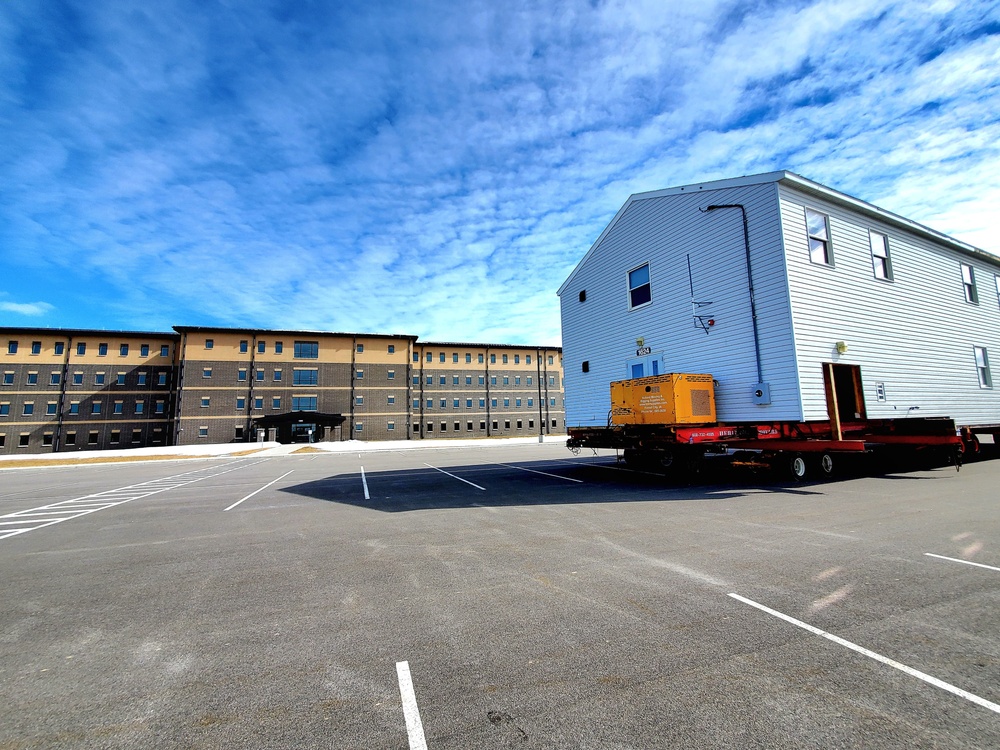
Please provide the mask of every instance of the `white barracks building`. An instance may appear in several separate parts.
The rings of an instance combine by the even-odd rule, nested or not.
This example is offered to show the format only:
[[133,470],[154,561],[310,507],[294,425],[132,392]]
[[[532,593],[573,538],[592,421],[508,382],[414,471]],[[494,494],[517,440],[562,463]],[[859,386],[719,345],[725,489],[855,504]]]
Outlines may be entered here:
[[609,382],[633,377],[674,372],[709,373],[715,378],[719,422],[828,420],[828,398],[835,392],[841,414],[868,419],[949,416],[960,426],[1000,426],[1000,389],[994,387],[993,359],[1000,362],[1000,258],[882,209],[789,172],[783,171],[672,188],[631,196],[560,288],[567,426],[605,426],[610,408]]

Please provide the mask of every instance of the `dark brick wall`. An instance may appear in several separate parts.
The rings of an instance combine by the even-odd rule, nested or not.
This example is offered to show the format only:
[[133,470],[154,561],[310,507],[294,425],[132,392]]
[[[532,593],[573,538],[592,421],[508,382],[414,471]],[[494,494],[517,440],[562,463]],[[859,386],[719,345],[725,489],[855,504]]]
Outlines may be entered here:
[[[0,403],[6,404],[6,414],[0,414],[1,453],[34,453],[148,446],[191,443],[252,440],[253,417],[289,412],[295,396],[315,396],[317,411],[342,414],[347,421],[330,439],[393,440],[528,435],[561,432],[565,426],[558,350],[442,344],[413,345],[404,337],[364,338],[365,352],[355,352],[363,336],[268,331],[265,353],[258,352],[254,332],[221,329],[192,332],[185,347],[183,338],[168,334],[136,334],[100,331],[54,331],[38,329],[4,329],[1,338],[20,341],[17,353],[0,352],[0,369],[12,382],[0,385]],[[320,359],[294,359],[294,340],[318,339]],[[295,369],[310,368],[317,370],[317,383],[295,385]],[[34,414],[23,415],[25,402],[33,402]],[[249,340],[248,352],[239,352],[239,340]],[[284,340],[284,353],[274,352],[276,340]],[[41,352],[32,351],[34,340],[42,341]],[[63,353],[56,356],[55,343],[62,342]],[[28,383],[28,373],[38,373],[34,383]],[[216,343],[210,350],[204,342],[211,337]],[[81,341],[87,345],[82,355],[76,347]],[[161,346],[168,347],[168,355],[160,356]],[[121,354],[121,344],[128,343],[128,352]]]
[[[78,364],[71,362],[68,367],[53,366],[48,363],[21,363],[3,362],[3,370],[14,374],[12,385],[0,385],[0,405],[6,404],[7,414],[0,414],[0,434],[6,434],[0,453],[30,453],[82,451],[172,444],[173,391],[175,372],[173,365]],[[37,373],[37,384],[28,384],[28,373]],[[24,415],[25,403],[33,403],[33,414]],[[132,441],[133,430],[139,430],[139,441]],[[136,403],[142,403],[142,413],[136,413]],[[59,384],[52,384],[53,374],[58,375]],[[115,413],[116,402],[121,404],[121,413]],[[145,385],[140,383],[140,374],[145,374]],[[119,384],[118,373],[123,375],[124,384]],[[121,434],[113,436],[112,430],[119,430]],[[75,440],[66,439],[73,432]],[[104,383],[98,382],[100,374]]]

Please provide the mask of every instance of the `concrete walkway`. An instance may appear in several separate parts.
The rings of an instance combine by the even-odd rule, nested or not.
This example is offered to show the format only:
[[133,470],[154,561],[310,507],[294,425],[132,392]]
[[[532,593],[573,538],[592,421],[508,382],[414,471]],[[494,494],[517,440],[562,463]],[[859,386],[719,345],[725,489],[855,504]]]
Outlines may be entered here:
[[548,443],[565,444],[566,435],[550,435],[541,440],[537,437],[466,439],[433,439],[382,441],[364,441],[352,440],[336,442],[320,442],[309,444],[298,443],[285,445],[273,443],[266,443],[267,448],[262,452],[256,453],[257,456],[272,456],[287,455],[302,451],[319,451],[332,453],[442,449],[494,447],[499,446],[537,444],[541,442]]
[[56,463],[62,465],[82,461],[161,460],[175,458],[214,458],[238,455],[252,455],[256,457],[284,456],[300,452],[326,452],[330,453],[451,449],[459,448],[466,449],[545,443],[565,444],[566,435],[548,435],[542,439],[536,437],[465,439],[422,439],[418,440],[321,442],[309,444],[300,443],[283,445],[275,442],[247,443],[205,444],[113,450],[82,450],[71,453],[17,454],[0,456],[0,469],[52,465]]

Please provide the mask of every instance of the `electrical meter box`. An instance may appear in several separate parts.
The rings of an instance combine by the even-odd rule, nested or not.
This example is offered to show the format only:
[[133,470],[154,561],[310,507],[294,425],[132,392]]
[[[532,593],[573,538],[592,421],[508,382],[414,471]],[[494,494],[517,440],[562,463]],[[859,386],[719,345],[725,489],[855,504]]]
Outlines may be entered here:
[[716,409],[713,379],[710,374],[667,374],[662,375],[611,382],[611,424],[616,425],[681,425],[714,423],[716,419]]

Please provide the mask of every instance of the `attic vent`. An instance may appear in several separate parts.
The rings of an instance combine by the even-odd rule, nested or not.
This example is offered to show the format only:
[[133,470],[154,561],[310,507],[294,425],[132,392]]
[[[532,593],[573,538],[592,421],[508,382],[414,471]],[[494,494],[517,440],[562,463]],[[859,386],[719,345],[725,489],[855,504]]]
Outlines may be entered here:
[[581,290],[579,293],[579,300],[581,303],[586,301],[586,290]]

